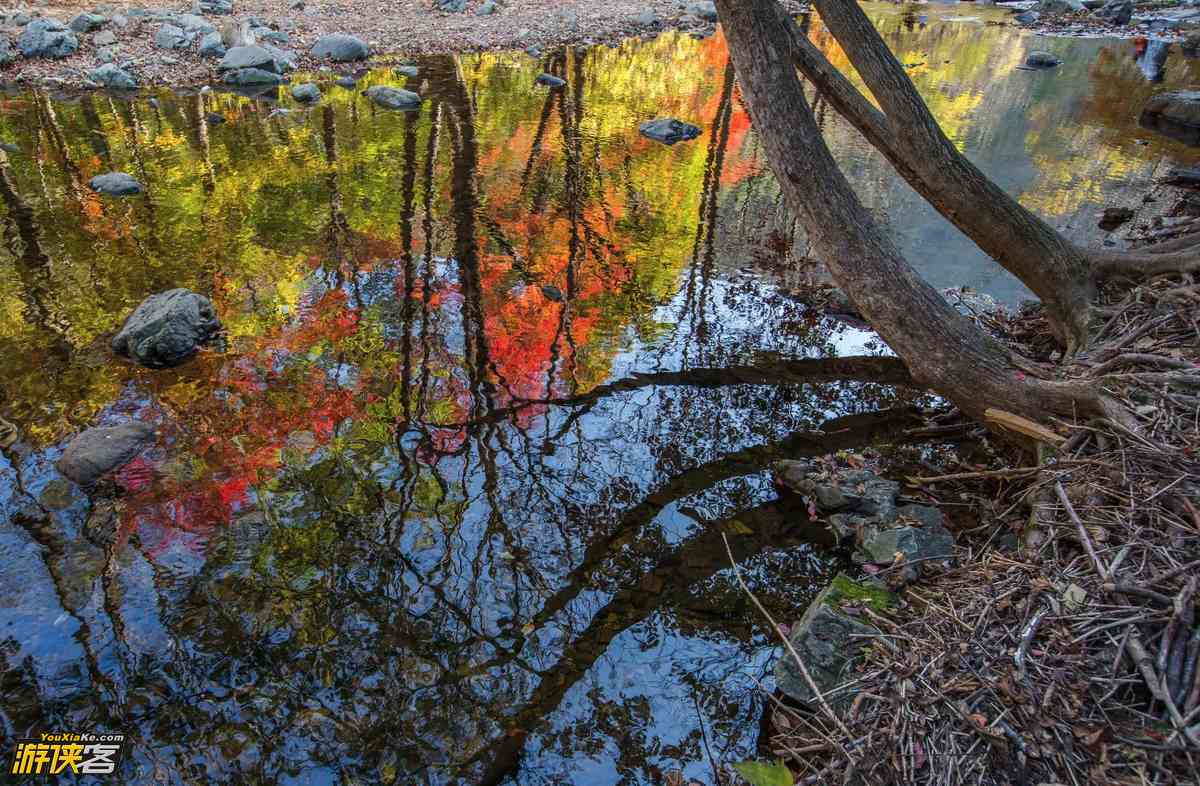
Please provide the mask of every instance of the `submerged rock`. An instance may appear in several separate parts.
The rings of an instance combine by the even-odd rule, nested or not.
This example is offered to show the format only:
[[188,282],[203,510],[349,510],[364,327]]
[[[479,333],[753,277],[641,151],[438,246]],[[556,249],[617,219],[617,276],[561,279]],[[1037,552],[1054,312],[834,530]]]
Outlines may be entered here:
[[101,66],[90,73],[89,78],[98,84],[113,89],[135,89],[137,85],[136,80],[127,72],[113,64],[109,63]]
[[1033,51],[1026,56],[1025,65],[1034,68],[1050,68],[1055,67],[1061,64],[1062,60],[1051,53],[1040,51]]
[[372,86],[362,93],[379,106],[389,109],[409,111],[419,109],[423,100],[419,95],[410,91],[383,86]]
[[535,80],[537,84],[553,88],[560,88],[566,85],[566,81],[556,76],[546,73],[542,73]]
[[301,102],[308,103],[319,101],[321,97],[321,92],[319,87],[314,83],[304,83],[292,87],[291,94],[294,99]]
[[[817,596],[790,633],[789,640],[807,669],[815,685],[836,713],[848,709],[852,698],[851,692],[837,692],[840,687],[851,680],[850,669],[874,637],[880,635],[881,631],[842,612],[843,604],[862,603],[878,611],[885,611],[892,603],[891,595],[884,590],[872,588],[839,574],[830,585]],[[812,710],[820,710],[820,704],[791,654],[786,650],[775,666],[775,677],[779,690]]]
[[18,40],[18,47],[22,55],[28,58],[64,58],[78,51],[78,37],[59,22],[49,19],[37,19],[26,25]]
[[1111,207],[1105,209],[1101,218],[1098,224],[1099,228],[1109,231],[1114,230],[1131,220],[1134,216],[1134,212],[1131,208],[1117,207]]
[[672,118],[661,118],[644,122],[639,127],[639,132],[644,136],[671,146],[677,142],[690,140],[699,136],[701,132],[700,127]]
[[316,58],[327,59],[337,62],[347,62],[365,60],[370,54],[369,46],[362,40],[354,36],[343,34],[329,34],[320,38],[312,48],[311,53]]
[[115,352],[149,368],[164,368],[179,365],[196,353],[201,345],[211,340],[222,327],[208,298],[181,288],[148,296],[135,310],[110,344]]
[[72,439],[57,462],[56,467],[60,473],[81,486],[91,485],[103,475],[124,465],[136,456],[154,436],[156,430],[148,424],[133,422],[118,426],[89,428]]
[[1140,125],[1193,146],[1200,146],[1200,91],[1191,90],[1159,93],[1151,97],[1145,105],[1139,119]]
[[357,85],[357,79],[351,76],[345,76],[338,78],[335,82],[335,84],[346,89],[354,89]]
[[394,73],[399,76],[403,76],[407,78],[416,78],[419,74],[419,70],[416,66],[408,65],[402,65],[393,69]]
[[119,172],[112,172],[93,177],[89,182],[89,187],[99,193],[111,196],[130,196],[142,193],[143,187],[137,180],[127,173]]

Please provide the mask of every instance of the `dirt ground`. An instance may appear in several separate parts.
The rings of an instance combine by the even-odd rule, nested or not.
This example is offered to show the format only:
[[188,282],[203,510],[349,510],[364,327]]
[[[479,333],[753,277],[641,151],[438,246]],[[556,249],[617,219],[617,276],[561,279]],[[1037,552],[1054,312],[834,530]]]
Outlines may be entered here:
[[[664,29],[682,29],[708,35],[716,25],[688,11],[690,4],[676,0],[498,0],[496,12],[485,16],[478,13],[486,0],[470,0],[462,13],[446,13],[436,10],[433,0],[235,0],[233,16],[209,16],[208,20],[219,28],[224,21],[254,17],[288,34],[291,40],[282,47],[300,55],[300,65],[306,65],[304,56],[320,36],[334,32],[349,33],[369,42],[375,55],[405,55],[553,46],[560,44],[611,42],[628,36],[653,34]],[[36,7],[31,11],[67,22],[80,11],[98,9],[110,17],[120,13],[129,19],[124,28],[110,22],[103,29],[115,33],[120,47],[117,62],[136,78],[140,86],[196,84],[216,80],[215,61],[199,58],[195,44],[184,50],[165,50],[154,46],[153,37],[161,22],[151,18],[126,15],[130,8],[147,6],[143,3],[118,2],[100,5],[69,0]],[[79,52],[62,60],[18,60],[0,69],[0,82],[71,87],[85,86],[86,75],[100,64],[93,39],[100,31],[80,35]],[[190,13],[190,1],[150,7],[160,13]],[[6,32],[15,41],[21,30],[13,26]]]

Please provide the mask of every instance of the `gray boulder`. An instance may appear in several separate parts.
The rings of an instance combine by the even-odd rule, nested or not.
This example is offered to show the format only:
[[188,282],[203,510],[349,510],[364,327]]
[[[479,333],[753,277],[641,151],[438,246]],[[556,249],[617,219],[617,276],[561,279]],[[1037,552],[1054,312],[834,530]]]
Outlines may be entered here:
[[417,110],[421,108],[422,100],[418,94],[406,90],[382,86],[372,86],[362,93],[378,105],[388,109],[407,111]]
[[296,57],[294,53],[288,51],[277,47],[269,43],[262,43],[260,46],[271,54],[275,62],[275,72],[282,74],[296,69]]
[[[93,177],[89,182],[89,187],[99,193],[110,196],[130,196],[142,193],[143,187],[137,180],[127,173],[119,172],[111,172]],[[100,68],[107,68],[107,65]]]
[[438,10],[449,13],[460,13],[466,10],[467,4],[467,0],[435,0]]
[[673,145],[678,142],[690,140],[700,136],[701,130],[697,126],[672,118],[661,118],[644,122],[639,127],[639,132],[644,136],[668,145]]
[[290,41],[290,37],[287,32],[263,27],[254,28],[253,32],[257,40],[273,44],[278,44],[287,45]]
[[102,30],[94,35],[92,39],[93,45],[99,48],[112,45],[117,43],[117,37],[112,31],[106,30]]
[[110,63],[101,66],[90,73],[89,78],[101,86],[114,89],[136,89],[137,85],[136,80],[127,72],[114,64]]
[[78,51],[78,37],[59,22],[49,19],[36,19],[25,26],[18,40],[18,47],[22,55],[28,58],[64,58]]
[[706,21],[715,22],[718,20],[718,14],[714,2],[700,2],[689,4],[686,10],[688,14],[695,16]]
[[99,14],[84,12],[75,16],[69,24],[69,29],[77,33],[87,33],[92,31],[98,29],[108,22],[107,18]]
[[227,51],[219,32],[215,31],[204,36],[199,43],[198,54],[203,57],[212,58],[223,57]]
[[[789,641],[805,665],[815,685],[835,712],[845,712],[854,697],[851,692],[838,692],[841,686],[853,679],[850,670],[874,637],[880,635],[881,631],[844,613],[841,606],[848,602],[863,602],[879,611],[884,611],[890,602],[890,595],[885,591],[868,587],[839,574],[830,585],[817,596],[791,631]],[[774,670],[777,685],[782,692],[814,711],[820,710],[820,704],[789,651],[785,650]]]
[[885,528],[866,528],[860,535],[859,547],[869,562],[887,564],[893,563],[897,553],[902,554],[906,562],[917,563],[951,559],[954,543],[953,535],[945,528],[942,513],[935,508],[919,505],[907,505],[897,509],[897,523],[901,525]]
[[1042,51],[1033,51],[1026,56],[1025,65],[1034,68],[1052,68],[1061,64],[1062,60],[1051,53]]
[[566,81],[556,76],[546,73],[542,73],[535,80],[537,84],[555,89],[563,87],[566,85]]
[[135,309],[111,343],[113,351],[149,368],[164,368],[178,365],[193,356],[201,345],[211,340],[221,328],[212,304],[207,298],[186,289],[180,288],[153,295],[147,298]]
[[1030,25],[1037,23],[1041,15],[1035,11],[1029,10],[1018,14],[1014,18],[1019,24]]
[[81,486],[89,486],[105,474],[121,467],[134,458],[154,437],[155,429],[148,424],[133,422],[118,426],[89,428],[72,439],[56,463],[56,467],[60,473]]
[[1139,119],[1141,125],[1193,146],[1200,145],[1200,91],[1191,90],[1159,93],[1151,97],[1145,105]]
[[369,46],[359,38],[344,34],[330,34],[321,37],[313,47],[310,53],[315,57],[321,59],[327,59],[337,62],[347,62],[365,60],[370,54]]
[[1126,25],[1131,21],[1134,9],[1133,0],[1108,0],[1101,8],[1093,12],[1092,16],[1117,25]]
[[821,514],[852,514],[882,523],[894,522],[897,514],[896,499],[900,490],[899,483],[881,478],[871,472],[859,470],[847,470],[831,476],[817,470],[813,464],[805,461],[780,460],[772,466],[776,486],[785,491],[808,498]]
[[179,27],[170,23],[163,23],[157,30],[154,37],[154,42],[158,47],[166,49],[181,49],[189,46],[194,39],[194,34],[189,34]]
[[320,100],[321,96],[320,88],[314,83],[303,83],[292,87],[291,92],[292,97],[296,100],[305,103],[312,103]]
[[408,65],[402,65],[393,69],[393,73],[399,76],[403,76],[407,78],[416,78],[419,74],[419,70],[416,66]]
[[222,81],[226,84],[243,86],[262,85],[277,85],[282,83],[283,77],[275,72],[257,68],[241,68],[228,71],[224,74]]

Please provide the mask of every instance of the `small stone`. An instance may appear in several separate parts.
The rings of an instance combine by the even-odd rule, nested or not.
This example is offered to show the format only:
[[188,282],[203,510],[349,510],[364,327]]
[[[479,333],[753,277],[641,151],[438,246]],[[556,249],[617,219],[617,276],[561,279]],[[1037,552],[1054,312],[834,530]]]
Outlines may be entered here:
[[283,77],[275,72],[257,68],[239,68],[241,69],[230,70],[225,73],[222,80],[225,84],[245,86],[254,85],[277,85],[282,83]]
[[365,42],[354,36],[343,34],[332,34],[321,37],[313,47],[311,51],[312,56],[319,59],[327,59],[337,62],[349,62],[367,59],[370,53],[370,48]]
[[1098,225],[1102,229],[1106,231],[1112,231],[1131,220],[1134,216],[1134,212],[1131,208],[1111,207],[1105,209]]
[[111,45],[97,50],[96,55],[97,59],[102,63],[114,63],[117,58],[119,50],[119,45]]
[[101,27],[108,22],[107,18],[99,14],[83,12],[73,18],[68,27],[76,33],[88,33]]
[[406,90],[382,86],[372,86],[363,92],[366,96],[378,105],[388,109],[406,111],[419,110],[423,101],[418,94]]
[[189,45],[194,37],[188,34],[181,28],[173,24],[167,23],[163,23],[157,30],[154,37],[154,42],[158,47],[166,49],[180,49]]
[[460,13],[466,10],[467,0],[436,0],[436,4],[439,10],[448,13]]
[[111,45],[117,43],[116,35],[111,30],[102,30],[93,37],[92,42],[97,47],[102,47]]
[[419,70],[416,66],[410,65],[402,65],[393,69],[394,73],[399,76],[403,76],[407,78],[416,78],[419,74]]
[[20,55],[17,49],[15,49],[12,40],[6,35],[0,35],[0,65],[5,65],[18,59]]
[[357,79],[351,76],[345,76],[338,78],[335,82],[335,84],[346,89],[354,89],[357,85]]
[[201,57],[214,58],[223,57],[227,51],[219,32],[215,31],[204,36],[201,40],[199,45],[198,52]]
[[694,139],[700,135],[701,131],[699,127],[673,118],[661,118],[642,123],[639,127],[639,132],[644,136],[668,145],[673,145],[678,142]]
[[130,196],[142,193],[143,187],[137,180],[127,173],[119,172],[111,172],[93,177],[89,182],[89,187],[99,193],[111,196]]
[[476,16],[488,16],[498,12],[498,7],[494,0],[486,0],[476,12]]
[[89,428],[72,439],[55,465],[59,472],[81,486],[89,486],[105,474],[126,464],[136,456],[156,434],[155,429],[148,424],[133,422],[118,426]]
[[1025,65],[1034,68],[1052,68],[1061,64],[1062,60],[1056,56],[1050,53],[1042,51],[1033,51],[1026,56]]
[[321,96],[321,92],[319,86],[314,83],[302,83],[292,87],[291,92],[293,99],[305,103],[312,103],[320,100]]
[[101,66],[90,73],[89,78],[98,84],[107,88],[128,90],[137,88],[136,80],[127,72],[113,64],[109,63]]

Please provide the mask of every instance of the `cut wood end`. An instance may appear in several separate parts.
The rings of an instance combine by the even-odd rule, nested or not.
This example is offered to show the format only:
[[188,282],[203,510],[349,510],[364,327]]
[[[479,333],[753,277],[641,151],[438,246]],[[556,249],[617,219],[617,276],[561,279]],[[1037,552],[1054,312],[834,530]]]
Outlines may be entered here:
[[1049,429],[1034,421],[1019,415],[995,408],[987,408],[984,413],[986,420],[1039,441],[1057,445],[1067,441],[1065,437]]

